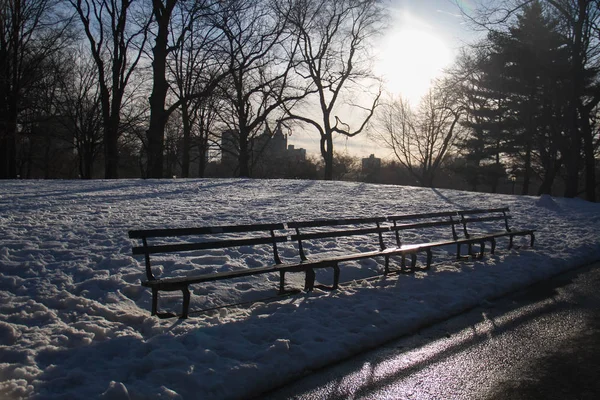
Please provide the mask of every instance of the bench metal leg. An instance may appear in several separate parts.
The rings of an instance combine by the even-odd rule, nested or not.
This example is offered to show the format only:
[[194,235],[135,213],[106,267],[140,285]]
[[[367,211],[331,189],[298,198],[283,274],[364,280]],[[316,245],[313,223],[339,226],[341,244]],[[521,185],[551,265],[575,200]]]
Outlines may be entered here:
[[511,249],[513,246],[513,235],[510,235],[509,238],[509,242],[508,249]]
[[339,282],[340,270],[339,266],[337,262],[335,262],[332,266],[332,267],[334,270],[334,277],[332,289],[335,290],[339,289],[338,288]]
[[158,295],[158,289],[157,289],[153,287],[152,290],[152,309],[151,314],[152,316],[157,315],[157,311]]
[[429,269],[431,265],[432,259],[432,252],[430,248],[427,248],[426,251],[427,254],[426,269]]
[[187,285],[181,288],[181,289],[183,296],[183,301],[182,314],[179,319],[188,319],[190,300],[190,293],[189,288]]
[[285,288],[285,272],[284,270],[280,270],[280,277],[279,294],[281,295],[286,293]]
[[534,233],[531,233],[530,236],[530,247],[533,247],[534,245],[535,237]]
[[316,276],[315,272],[313,268],[307,268],[305,271],[305,285],[304,290],[308,292],[313,290],[315,282]]
[[411,253],[411,269],[414,271],[416,267],[417,258],[417,254],[415,253]]
[[485,241],[481,241],[483,242],[480,242],[480,251],[478,255],[477,256],[478,259],[482,259],[484,257],[485,251]]
[[491,246],[490,253],[493,254],[494,254],[496,246],[496,242],[495,238],[491,238]]
[[388,275],[390,271],[389,270],[389,261],[390,257],[391,256],[387,255],[385,257],[385,264],[384,271],[384,275]]

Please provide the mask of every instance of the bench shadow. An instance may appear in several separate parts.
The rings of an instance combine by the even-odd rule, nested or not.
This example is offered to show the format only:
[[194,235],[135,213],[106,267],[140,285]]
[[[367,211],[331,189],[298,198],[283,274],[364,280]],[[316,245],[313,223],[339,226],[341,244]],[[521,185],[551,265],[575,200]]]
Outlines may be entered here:
[[[119,394],[110,392],[111,382],[122,382],[128,390],[131,398],[156,398],[174,381],[182,398],[227,398],[228,389],[234,386],[233,392],[248,398],[285,384],[306,374],[306,370],[315,370],[381,345],[397,336],[369,341],[357,346],[352,337],[364,337],[364,326],[358,324],[346,331],[327,316],[329,311],[344,312],[351,319],[354,307],[372,307],[369,302],[358,303],[377,290],[385,290],[385,284],[382,288],[354,286],[352,295],[336,292],[318,292],[285,297],[281,301],[270,303],[257,303],[247,308],[239,318],[222,319],[217,312],[200,318],[193,316],[186,321],[170,320],[159,333],[148,320],[130,331],[135,335],[117,337],[73,348],[57,350],[51,347],[38,353],[35,362],[45,371],[36,380],[35,388],[38,398],[96,398],[107,390],[106,399]],[[391,380],[411,373],[485,339],[484,337],[474,337],[468,342],[459,344],[401,370],[384,379]],[[508,324],[497,329],[501,332],[545,312],[546,308],[561,306],[554,304],[530,313],[525,313]],[[205,366],[234,359],[227,376],[217,376]],[[323,352],[322,341],[326,335],[340,335],[341,342],[328,344],[328,351],[315,357],[310,357],[310,351]],[[554,293],[555,288],[549,287],[528,299],[531,303]],[[511,310],[492,310],[487,315],[491,320]],[[332,390],[330,398],[344,398],[343,394]],[[260,368],[265,365],[270,365],[269,378]],[[455,333],[469,326],[465,325],[452,327]],[[228,347],[232,340],[222,341],[222,337],[233,338],[234,348]],[[413,328],[423,328],[423,322],[416,321]],[[273,359],[280,368],[273,374]],[[426,340],[433,341],[443,337],[434,335]],[[397,354],[405,353],[411,349],[397,349]],[[307,359],[304,364],[294,360]],[[202,392],[205,387],[211,388],[209,392]],[[482,321],[480,317],[471,324]],[[196,329],[189,325],[200,325]],[[396,279],[403,280],[403,274]],[[328,305],[322,309],[321,304]]]
[[[475,326],[485,321],[493,326],[491,335],[499,336],[548,313],[563,310],[569,307],[568,301],[555,298],[560,289],[570,284],[580,275],[587,272],[592,267],[584,267],[577,270],[562,273],[546,281],[535,283],[530,286],[497,298],[497,302],[490,303],[486,306],[476,305],[460,318],[449,317],[440,320],[430,321],[419,329],[375,347],[386,345],[384,351],[378,350],[376,358],[368,352],[348,357],[354,361],[350,364],[341,364],[328,369],[316,370],[294,382],[293,388],[288,391],[283,385],[252,399],[269,400],[299,398],[311,398],[316,394],[318,399],[339,400],[351,398],[372,398],[381,389],[473,347],[489,340],[489,332],[478,333]],[[548,387],[556,388],[552,381],[569,369],[582,371],[581,365],[572,365],[574,358],[565,363],[559,363],[560,356],[553,355],[544,360],[547,371],[542,371],[544,378],[524,388],[511,387],[509,382],[496,390],[494,399],[514,398],[519,399],[536,398],[548,398]],[[574,349],[581,344],[589,345],[592,352],[585,357],[584,365],[600,365],[600,358],[595,357],[600,353],[600,343],[591,335],[576,339],[573,345]],[[599,368],[591,368],[577,379],[569,387],[600,387],[600,383],[593,379],[594,384],[585,380],[596,375]],[[600,331],[600,311],[593,309],[590,314],[590,325],[595,326],[596,332]],[[399,367],[390,366],[390,361],[403,357],[414,362],[404,363]],[[462,340],[453,338],[466,330],[471,330],[469,337]],[[432,346],[434,350],[423,356],[423,348]],[[349,380],[356,391],[348,392]],[[410,357],[415,351],[420,355]],[[572,301],[577,302],[576,295]],[[444,344],[437,347],[436,343]]]

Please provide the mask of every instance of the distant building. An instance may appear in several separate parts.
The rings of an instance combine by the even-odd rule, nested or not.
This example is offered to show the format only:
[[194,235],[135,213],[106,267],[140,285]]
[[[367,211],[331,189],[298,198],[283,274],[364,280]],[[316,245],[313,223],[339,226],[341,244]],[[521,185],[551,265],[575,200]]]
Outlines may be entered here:
[[304,148],[300,148],[296,149],[294,145],[288,145],[287,150],[287,158],[294,161],[305,161],[306,159],[306,151]]
[[362,161],[362,171],[366,173],[372,172],[377,170],[381,168],[381,159],[374,156],[374,154],[372,154],[367,158],[363,158]]
[[[257,176],[276,176],[276,172],[277,166],[293,162],[297,163],[306,161],[306,150],[302,148],[296,148],[292,145],[288,145],[288,135],[283,133],[281,125],[279,123],[273,133],[267,126],[263,133],[253,138],[249,144],[250,154],[250,158],[253,169]],[[235,168],[238,162],[239,146],[239,138],[237,132],[233,130],[227,130],[222,133],[221,141],[222,151],[222,164]]]
[[270,161],[277,160],[283,160],[306,161],[306,150],[302,148],[297,149],[292,145],[288,145],[288,136],[284,134],[279,123],[273,133],[267,128],[264,133],[256,139],[260,143],[257,150],[262,153],[259,158]]

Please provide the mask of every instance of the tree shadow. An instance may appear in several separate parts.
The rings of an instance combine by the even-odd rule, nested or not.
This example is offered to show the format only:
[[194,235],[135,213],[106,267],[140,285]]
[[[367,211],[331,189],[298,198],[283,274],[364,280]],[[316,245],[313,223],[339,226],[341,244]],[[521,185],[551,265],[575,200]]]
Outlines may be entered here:
[[[396,302],[397,288],[388,281],[401,280],[409,284],[415,283],[413,278],[396,275],[381,279],[382,285],[354,286],[351,292],[316,292],[287,297],[272,303],[257,303],[242,309],[214,313],[181,321],[168,321],[160,330],[152,317],[131,327],[122,326],[122,336],[67,349],[51,346],[37,353],[35,361],[43,371],[33,384],[38,398],[88,398],[97,397],[108,390],[106,396],[118,398],[119,393],[111,393],[111,382],[121,382],[128,391],[126,398],[159,398],[174,390],[183,398],[217,399],[251,397],[305,375],[307,370],[318,369],[377,346],[431,324],[431,316],[426,320],[413,319],[397,320],[378,310],[378,303],[371,300],[375,290],[384,296],[381,301]],[[394,376],[384,378],[383,383],[411,373],[486,339],[476,336],[467,342],[459,344],[396,372]],[[381,325],[378,331],[369,331],[366,321],[341,324],[335,321],[353,321],[359,310],[361,316],[371,315],[375,324]],[[501,332],[526,320],[536,318],[545,309],[520,315],[508,325],[497,328]],[[426,303],[397,305],[408,307],[428,307]],[[330,398],[344,398],[343,394],[332,390]],[[425,286],[433,277],[426,277],[419,282]],[[440,310],[436,322],[448,315]],[[399,355],[410,349],[397,349]],[[426,339],[430,341],[442,338],[433,336]],[[445,279],[445,274],[438,274],[437,279]],[[493,309],[488,318],[496,318]],[[456,326],[455,332],[466,326]],[[538,292],[540,296],[553,293]],[[331,318],[331,312],[336,313],[336,318]]]
[[[551,312],[559,312],[572,306],[571,301],[580,304],[577,298],[569,300],[557,299],[557,294],[581,274],[585,274],[591,267],[586,267],[576,271],[561,274],[551,280],[535,284],[511,294],[508,298],[499,298],[497,303],[487,307],[475,307],[467,314],[447,320],[430,321],[418,331],[418,335],[390,341],[383,350],[378,349],[376,354],[367,353],[356,356],[352,363],[344,364],[325,370],[318,370],[301,380],[289,391],[284,387],[260,396],[263,400],[290,398],[317,398],[322,399],[373,398],[380,390],[401,380],[407,379],[431,366],[441,363],[457,354],[467,351],[489,339],[489,332],[478,333],[475,326],[485,321],[491,324],[492,336],[500,336]],[[595,398],[600,391],[600,382],[595,378],[600,370],[600,343],[597,339],[600,332],[600,307],[590,306],[588,319],[591,330],[579,336],[566,348],[559,353],[535,360],[531,364],[530,373],[535,379],[524,380],[519,384],[510,381],[503,383],[491,392],[489,399],[536,399]],[[390,360],[404,360],[396,366],[390,366]],[[471,328],[471,335],[458,334]],[[355,391],[348,393],[348,381]],[[439,322],[444,322],[442,328],[434,325]]]

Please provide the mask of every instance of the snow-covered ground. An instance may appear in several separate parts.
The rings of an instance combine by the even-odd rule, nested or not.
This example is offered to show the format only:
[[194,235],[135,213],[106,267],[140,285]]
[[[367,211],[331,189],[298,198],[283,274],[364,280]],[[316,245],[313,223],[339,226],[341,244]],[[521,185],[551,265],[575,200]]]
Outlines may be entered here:
[[[114,181],[7,181],[0,183],[0,398],[129,399],[164,398],[206,399],[245,398],[285,382],[289,378],[404,334],[432,321],[565,270],[600,259],[600,205],[573,199],[497,195],[446,190],[336,182],[237,180],[122,180]],[[537,228],[535,248],[527,247],[527,238],[517,238],[518,249],[507,250],[502,239],[496,253],[478,261],[456,262],[450,254],[437,253],[430,271],[381,277],[383,260],[368,260],[342,266],[342,288],[334,292],[319,291],[277,298],[277,275],[192,286],[192,310],[215,309],[195,313],[187,320],[162,320],[150,316],[150,292],[139,285],[144,273],[140,261],[132,257],[127,231],[134,228],[179,227],[400,214],[509,205],[519,226]],[[220,270],[258,265],[265,254],[219,250],[186,258],[166,257],[159,267],[181,273],[205,266]],[[161,308],[180,311],[181,295],[177,293],[161,297]],[[297,254],[292,243],[280,247],[283,258],[292,258]],[[362,249],[363,238],[355,238],[340,245]],[[302,274],[291,274],[291,284],[301,287]],[[320,271],[317,279],[327,284],[329,271]],[[239,304],[220,309],[222,304]]]

